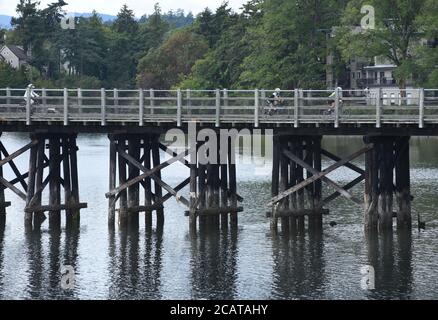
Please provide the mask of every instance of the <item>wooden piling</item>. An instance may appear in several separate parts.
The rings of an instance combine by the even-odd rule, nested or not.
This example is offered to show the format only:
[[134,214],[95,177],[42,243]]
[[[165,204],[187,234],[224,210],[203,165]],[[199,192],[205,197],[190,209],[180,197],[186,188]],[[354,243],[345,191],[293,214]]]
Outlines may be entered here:
[[397,137],[395,145],[395,155],[396,161],[395,165],[396,175],[396,187],[397,209],[397,229],[411,229],[412,227],[411,207],[410,172],[410,158],[409,137]]
[[[152,145],[152,154],[153,166],[156,167],[160,165],[160,158],[159,139],[159,135],[155,135],[153,138]],[[161,203],[162,195],[162,188],[159,183],[155,182],[155,188],[154,186],[155,196],[155,203]],[[157,219],[157,227],[159,226],[163,226],[164,224],[164,211],[163,207],[156,209]],[[161,178],[161,171],[157,171],[156,175],[160,180]]]
[[64,184],[63,182],[64,192],[64,198],[66,209],[66,220],[71,220],[71,206],[75,204],[72,201],[71,183],[70,160],[70,144],[69,137],[65,136],[61,138],[62,159],[63,169],[63,176]]
[[[60,157],[60,142],[59,137],[51,137],[49,140],[49,173],[50,177],[49,188],[49,205],[53,208],[58,208],[60,205],[60,168],[56,160]],[[61,219],[59,209],[53,209],[49,211],[49,223],[50,227],[59,228]]]
[[[300,211],[305,209],[305,204],[304,189],[302,189],[297,192],[297,210]],[[297,137],[296,154],[296,155],[299,159],[303,159],[304,154],[303,145],[303,141],[302,137]],[[303,216],[298,216],[297,219],[297,229],[298,233],[304,233],[305,227],[305,217]],[[300,182],[304,181],[304,176],[303,167],[297,164],[296,169],[297,184],[302,183]]]
[[[138,228],[139,222],[139,216],[138,212],[133,212],[129,209],[139,207],[139,183],[135,183],[128,188],[128,218],[130,226],[134,228]],[[138,137],[134,136],[128,138],[128,154],[134,159],[138,161],[140,160],[140,142]],[[135,177],[139,176],[140,170],[130,162],[128,162],[128,180],[134,179]]]
[[[281,145],[278,137],[274,135],[273,152],[272,175],[271,192],[271,196],[274,197],[279,194],[279,181],[281,150]],[[271,231],[276,232],[278,231],[278,224],[277,211],[279,205],[275,204],[272,209],[271,224]]]
[[[199,201],[198,199],[199,204],[198,206],[199,210],[205,209],[206,207],[206,165],[204,164],[199,164],[199,168],[198,169],[199,173],[198,182],[198,193]],[[207,217],[205,216],[199,216],[199,229],[201,230],[205,229],[207,221]]]
[[[236,171],[235,150],[233,147],[233,143],[228,143],[228,154],[229,186],[229,196],[230,206],[237,209],[238,205],[237,194],[237,176]],[[238,215],[237,211],[230,214],[230,226],[232,230],[237,230],[238,224]]]
[[[226,164],[221,164],[220,169],[220,174],[221,196],[221,202],[220,207],[224,208],[228,207],[228,165]],[[225,214],[221,214],[221,229],[225,231],[228,227],[228,213],[223,213]]]
[[76,227],[79,226],[80,220],[80,208],[79,181],[78,170],[77,153],[78,149],[76,139],[76,134],[70,135],[69,139],[70,159],[71,188],[71,199],[70,204],[74,206],[70,210],[68,222],[74,223]]
[[[297,168],[295,162],[293,162],[290,158],[289,163],[289,183],[288,188],[293,187],[297,182],[297,176],[296,178]],[[290,231],[291,234],[295,235],[297,230],[297,218],[293,215],[291,215],[289,219]],[[289,197],[290,205],[289,204],[291,211],[296,211],[297,209],[297,193],[292,193]],[[289,151],[294,154],[295,154],[296,145],[297,143],[295,139],[291,139],[293,140],[288,143]]]
[[[314,182],[314,208],[316,209],[314,217],[314,227],[318,230],[322,230],[323,225],[322,204],[322,182],[320,179]],[[322,136],[315,136],[313,143],[313,154],[314,168],[321,173],[322,169],[322,159],[321,155],[322,145]]]
[[195,152],[191,155],[190,164],[190,199],[189,220],[190,218],[189,225],[190,231],[192,234],[196,234],[197,224],[197,214],[196,209],[197,203],[197,152]]
[[[279,188],[279,192],[283,192],[286,190],[289,183],[289,159],[282,153],[283,149],[287,147],[287,140],[283,138],[279,140],[280,146],[280,175]],[[281,217],[281,229],[283,234],[289,234],[289,217],[285,216],[286,217]],[[280,210],[289,211],[289,199],[288,197],[281,201],[279,205]]]
[[[38,141],[37,148],[37,164],[35,188],[36,189],[35,200],[31,205],[35,207],[41,207],[42,203],[42,197],[44,165],[45,152],[46,140],[44,136],[40,135],[36,137]],[[39,224],[39,222],[44,220],[45,218],[44,212],[40,211],[34,211],[33,224],[35,225]]]
[[[145,215],[145,224],[146,230],[150,231],[152,228],[152,209],[150,209],[152,206],[152,199],[153,201],[151,178],[147,177],[144,182],[145,183],[144,187],[145,195],[145,208],[146,206]],[[146,135],[143,140],[144,160],[144,165],[146,169],[151,169],[151,140],[149,135]]]
[[[113,135],[109,135],[108,137],[110,141],[110,149],[109,172],[109,190],[116,188],[117,164],[116,142]],[[116,198],[115,194],[108,199],[109,204],[108,223],[110,228],[114,228],[115,224]]]
[[[307,205],[306,207],[311,210],[312,214],[308,215],[308,227],[312,232],[315,228],[315,215],[314,194],[315,182],[309,185],[304,189],[306,189],[307,201],[306,200]],[[314,141],[313,137],[306,137],[303,142],[305,143],[305,154],[304,161],[313,168],[314,166],[314,147],[313,143]],[[306,179],[310,178],[314,175],[308,170],[306,170]]]
[[[127,189],[120,191],[119,202],[119,224],[123,226],[127,224],[128,220],[128,208]],[[119,176],[119,185],[123,185],[127,182],[126,161],[120,154],[118,154]],[[118,140],[118,145],[122,150],[126,150],[126,142],[125,138],[119,137]]]
[[[28,187],[26,197],[26,206],[31,205],[31,201],[34,196],[35,192],[35,183],[37,167],[37,163],[38,145],[34,145],[30,150],[29,162]],[[25,225],[31,225],[33,217],[33,212],[25,212]],[[4,195],[4,191],[2,188],[0,195],[0,201],[5,199],[1,199]],[[0,174],[2,177],[2,167],[0,167]],[[32,140],[36,139],[35,136],[31,136]],[[0,208],[0,210],[4,211],[4,208]],[[2,211],[0,214],[4,214]],[[1,152],[0,155],[1,158]]]

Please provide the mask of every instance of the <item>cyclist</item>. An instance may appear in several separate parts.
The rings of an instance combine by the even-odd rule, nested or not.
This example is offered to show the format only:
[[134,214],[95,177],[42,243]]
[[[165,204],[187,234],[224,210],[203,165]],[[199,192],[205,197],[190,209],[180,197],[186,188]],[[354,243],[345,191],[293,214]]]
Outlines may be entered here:
[[282,102],[283,104],[283,100],[281,96],[281,90],[280,88],[276,88],[274,92],[267,100],[269,108],[266,111],[265,109],[265,114],[267,114],[271,116],[277,112],[277,108]]
[[336,96],[336,91],[338,91],[338,95],[339,101],[341,104],[343,95],[342,93],[342,89],[343,88],[339,87],[329,96],[329,105],[330,105],[329,109],[324,113],[330,115],[334,113],[336,104],[335,98]]
[[30,92],[30,101],[31,105],[33,105],[37,104],[37,101],[36,101],[31,98],[36,98],[40,96],[38,94],[34,92],[35,86],[33,84],[29,84],[27,88],[30,90],[26,90],[26,91],[23,97],[24,97],[25,103],[27,103],[28,96],[28,92]]

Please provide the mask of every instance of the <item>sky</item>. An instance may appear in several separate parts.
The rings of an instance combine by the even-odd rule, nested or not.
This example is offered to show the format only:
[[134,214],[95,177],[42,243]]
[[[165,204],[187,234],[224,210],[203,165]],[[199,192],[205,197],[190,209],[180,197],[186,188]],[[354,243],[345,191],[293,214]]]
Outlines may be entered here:
[[[188,12],[192,11],[195,15],[207,7],[211,9],[215,9],[221,5],[224,0],[65,0],[69,5],[65,7],[67,12],[79,12],[77,13],[91,12],[94,8],[98,13],[116,15],[122,5],[126,3],[129,8],[133,10],[136,17],[140,17],[145,13],[150,14],[153,12],[154,4],[158,2],[164,12],[181,8]],[[18,0],[0,0],[0,15],[15,15],[15,10]],[[239,9],[248,0],[228,0],[229,6],[238,11]],[[41,7],[44,7],[49,3],[55,2],[55,0],[40,0],[41,4]]]

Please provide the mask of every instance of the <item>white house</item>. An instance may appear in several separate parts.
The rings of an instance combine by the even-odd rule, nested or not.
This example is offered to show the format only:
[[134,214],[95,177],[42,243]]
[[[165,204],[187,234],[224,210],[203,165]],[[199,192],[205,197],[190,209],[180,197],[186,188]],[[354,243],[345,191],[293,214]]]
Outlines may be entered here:
[[26,54],[22,47],[14,45],[6,45],[0,48],[0,57],[6,62],[16,69],[20,69],[23,66],[27,65],[29,60],[29,58]]

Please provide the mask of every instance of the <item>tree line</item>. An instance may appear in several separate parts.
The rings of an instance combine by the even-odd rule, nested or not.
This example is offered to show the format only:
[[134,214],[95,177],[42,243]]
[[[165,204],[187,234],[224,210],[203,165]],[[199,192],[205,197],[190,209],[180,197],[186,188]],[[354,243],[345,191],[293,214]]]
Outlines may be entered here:
[[[207,8],[195,17],[180,10],[163,13],[157,3],[153,14],[136,19],[134,13],[125,4],[120,10],[115,20],[105,24],[96,12],[89,18],[80,17],[75,19],[75,28],[64,30],[60,24],[66,2],[59,0],[40,10],[38,2],[30,0],[21,0],[17,6],[17,16],[12,19],[13,30],[0,30],[0,41],[12,44],[19,44],[32,53],[31,69],[15,71],[4,63],[0,63],[0,87],[19,85],[32,81],[40,86],[51,87],[61,86],[78,87],[156,88],[160,89],[181,88],[204,89],[222,88],[235,89],[271,88],[280,87],[285,89],[302,88],[326,89],[326,70],[330,67],[339,86],[348,87],[348,64],[352,59],[360,58],[372,64],[374,57],[382,57],[397,67],[394,76],[402,89],[409,80],[419,86],[438,87],[438,1],[431,0],[249,0],[239,12],[234,12],[226,1],[214,11]],[[360,28],[364,18],[363,5],[373,6],[375,25],[372,29]],[[327,63],[328,55],[332,61]]]

